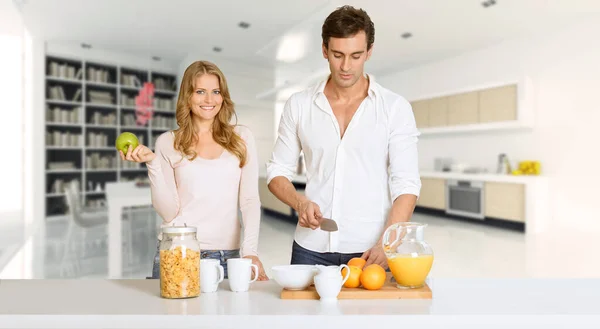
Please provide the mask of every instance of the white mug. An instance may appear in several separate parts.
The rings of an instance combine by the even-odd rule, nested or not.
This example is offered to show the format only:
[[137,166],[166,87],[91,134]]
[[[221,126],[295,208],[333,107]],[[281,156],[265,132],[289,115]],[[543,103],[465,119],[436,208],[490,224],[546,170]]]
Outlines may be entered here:
[[[258,277],[258,267],[252,263],[251,259],[243,258],[231,258],[227,260],[228,274],[228,278],[230,286],[231,291],[236,292],[243,292],[248,291],[250,283],[256,281]],[[251,268],[254,268],[254,278],[251,278]]]
[[219,283],[224,280],[224,269],[219,260],[206,258],[208,259],[200,259],[200,284],[201,292],[214,292],[217,290]]

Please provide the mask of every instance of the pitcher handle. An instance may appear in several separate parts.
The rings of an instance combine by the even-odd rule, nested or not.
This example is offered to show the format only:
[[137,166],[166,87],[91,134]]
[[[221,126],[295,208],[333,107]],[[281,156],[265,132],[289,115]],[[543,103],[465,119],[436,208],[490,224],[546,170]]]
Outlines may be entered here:
[[221,265],[219,265],[218,268],[219,270],[219,274],[218,279],[216,283],[221,283],[224,279],[224,267]]
[[254,268],[255,272],[254,270],[255,275],[253,279],[249,281],[251,282],[249,283],[255,282],[258,278],[259,273],[258,272],[258,268],[256,264],[252,264],[250,265]]
[[[389,246],[394,245],[400,240],[400,236],[396,233],[396,239],[392,242],[390,244],[389,239],[390,233],[393,231],[397,233],[398,227],[398,225],[394,224],[389,227],[388,227],[384,233],[384,237],[382,243],[382,247],[385,253],[386,251],[387,253],[387,248],[385,247]],[[388,241],[387,246],[386,245],[385,242]]]
[[349,265],[348,267],[346,264],[342,264],[341,266],[340,264],[340,272],[345,266],[346,270],[346,274],[344,278],[343,277],[342,285],[348,280],[350,273]]

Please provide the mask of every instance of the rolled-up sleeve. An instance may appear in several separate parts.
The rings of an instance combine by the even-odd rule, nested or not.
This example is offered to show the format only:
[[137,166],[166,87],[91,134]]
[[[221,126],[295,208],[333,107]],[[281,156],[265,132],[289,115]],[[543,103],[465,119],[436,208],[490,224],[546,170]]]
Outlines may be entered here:
[[390,187],[390,193],[393,202],[399,196],[405,194],[411,194],[420,197],[421,182],[419,172],[417,144],[419,135],[411,105],[403,98],[399,98],[395,103],[392,109],[390,120],[389,151]]
[[296,98],[294,95],[289,98],[284,107],[281,117],[278,130],[278,136],[275,143],[270,160],[266,163],[267,177],[267,185],[273,179],[278,176],[286,177],[290,182],[294,178],[297,166],[297,162],[301,149],[300,141],[297,134],[298,112],[298,107],[296,103]]

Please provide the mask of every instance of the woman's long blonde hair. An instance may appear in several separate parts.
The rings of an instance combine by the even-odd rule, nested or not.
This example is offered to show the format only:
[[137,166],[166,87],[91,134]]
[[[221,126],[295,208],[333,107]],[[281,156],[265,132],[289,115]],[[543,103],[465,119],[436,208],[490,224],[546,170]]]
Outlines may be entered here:
[[245,143],[239,135],[234,132],[234,126],[230,122],[233,116],[236,115],[233,102],[232,102],[225,77],[221,70],[213,63],[206,61],[196,61],[187,68],[182,79],[177,104],[176,115],[177,123],[179,127],[175,132],[174,148],[194,161],[197,155],[194,146],[198,139],[192,119],[192,113],[190,100],[195,89],[195,82],[196,78],[204,74],[211,74],[217,77],[219,81],[221,95],[223,99],[220,111],[215,118],[212,127],[212,135],[214,140],[226,150],[235,155],[240,160],[239,168],[243,167],[246,163],[247,155]]

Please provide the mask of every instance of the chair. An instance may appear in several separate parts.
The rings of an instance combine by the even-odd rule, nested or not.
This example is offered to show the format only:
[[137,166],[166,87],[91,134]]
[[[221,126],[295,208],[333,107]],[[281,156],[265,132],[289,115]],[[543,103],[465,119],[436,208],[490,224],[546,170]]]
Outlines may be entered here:
[[[108,213],[106,209],[101,209],[101,210],[82,207],[82,204],[80,196],[79,181],[72,181],[67,187],[65,191],[69,213],[69,219],[66,239],[60,266],[62,274],[70,247],[72,240],[75,228],[78,227],[83,230],[84,235],[83,240],[87,242],[87,235],[88,229],[108,224]],[[128,250],[131,257],[133,250],[133,236],[131,224],[132,218],[130,214],[128,222]],[[79,259],[76,264],[79,268]]]

